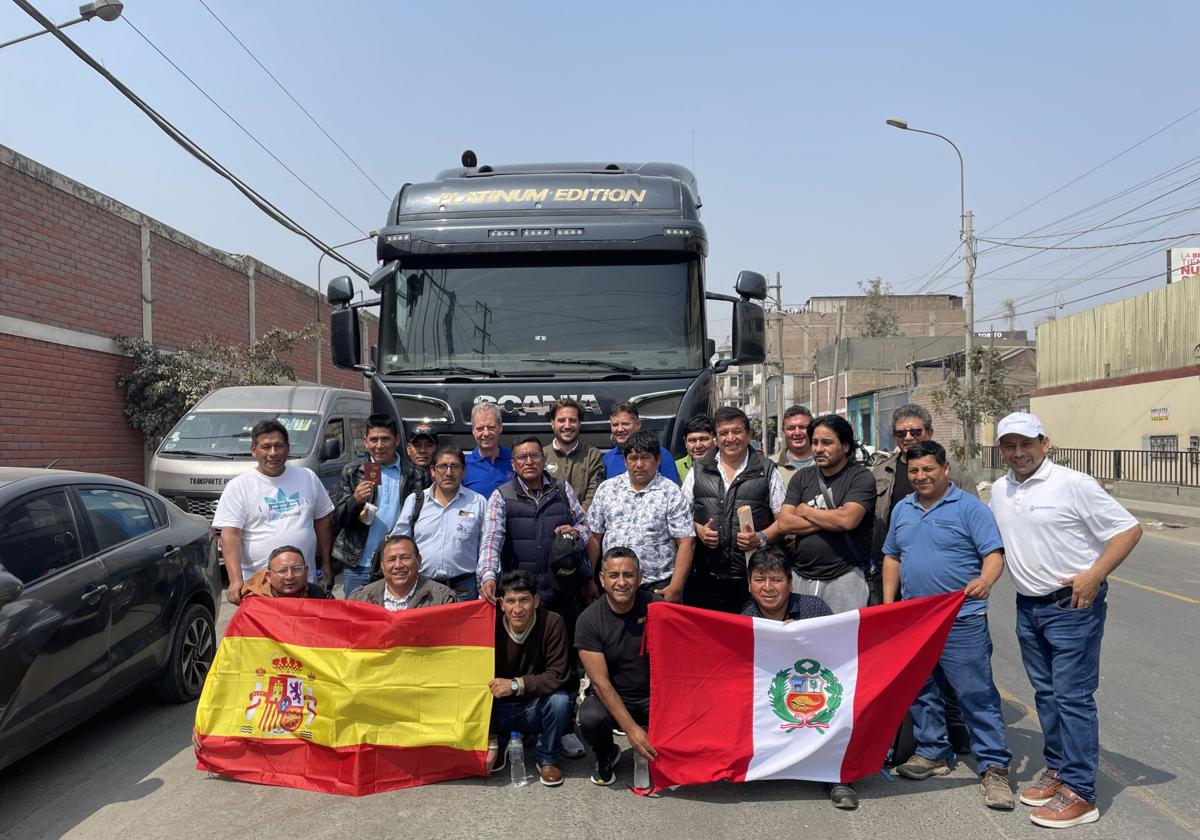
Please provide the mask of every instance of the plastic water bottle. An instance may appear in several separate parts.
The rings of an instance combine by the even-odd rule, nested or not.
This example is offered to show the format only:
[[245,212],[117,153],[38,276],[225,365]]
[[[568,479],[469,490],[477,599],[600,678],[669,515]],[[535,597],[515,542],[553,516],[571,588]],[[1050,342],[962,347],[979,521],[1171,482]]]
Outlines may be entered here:
[[647,759],[639,752],[634,750],[634,771],[633,788],[640,790],[649,788],[651,783]]
[[507,755],[511,776],[511,786],[520,787],[528,785],[529,781],[526,775],[524,757],[524,746],[521,733],[513,731],[507,749]]

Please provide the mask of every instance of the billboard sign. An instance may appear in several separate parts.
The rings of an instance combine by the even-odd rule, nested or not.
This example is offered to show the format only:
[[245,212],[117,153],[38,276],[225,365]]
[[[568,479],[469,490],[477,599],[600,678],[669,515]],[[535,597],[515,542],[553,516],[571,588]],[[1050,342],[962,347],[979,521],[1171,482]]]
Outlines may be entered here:
[[1183,247],[1168,249],[1167,284],[1200,276],[1200,248],[1190,248]]

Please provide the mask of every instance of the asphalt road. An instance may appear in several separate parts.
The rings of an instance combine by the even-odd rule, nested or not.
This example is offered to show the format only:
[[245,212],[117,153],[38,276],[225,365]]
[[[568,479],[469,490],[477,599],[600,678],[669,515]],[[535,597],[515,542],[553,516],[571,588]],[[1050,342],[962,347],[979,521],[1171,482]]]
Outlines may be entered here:
[[[195,706],[163,706],[139,696],[108,710],[0,774],[0,838],[121,838],[242,838],[300,836],[307,838],[462,837],[744,837],[825,834],[847,837],[993,836],[1007,838],[1046,836],[1046,831],[1029,824],[1025,806],[1009,814],[984,809],[972,771],[962,762],[951,776],[919,783],[877,775],[857,785],[863,805],[854,814],[833,810],[816,784],[793,782],[712,785],[669,792],[658,799],[642,799],[622,788],[597,788],[588,781],[589,759],[566,762],[567,781],[562,788],[510,788],[498,781],[466,780],[356,799],[226,781],[196,771],[189,739]],[[1102,744],[1099,802],[1104,815],[1098,823],[1072,830],[1079,838],[1200,838],[1200,753],[1191,703],[1200,693],[1195,664],[1200,628],[1200,528],[1147,535],[1111,583],[1100,692]],[[1041,741],[1015,639],[1012,590],[1006,579],[994,591],[991,615],[996,679],[1003,696],[1015,779],[1026,782],[1040,770]],[[621,785],[631,782],[632,762],[627,751],[618,768]]]

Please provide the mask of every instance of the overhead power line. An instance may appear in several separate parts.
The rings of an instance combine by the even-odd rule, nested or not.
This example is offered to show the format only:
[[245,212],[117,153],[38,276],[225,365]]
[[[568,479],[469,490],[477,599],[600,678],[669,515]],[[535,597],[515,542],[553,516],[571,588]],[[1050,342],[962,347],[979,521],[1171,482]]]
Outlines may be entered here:
[[324,127],[296,98],[283,84],[209,6],[204,0],[197,0],[229,35],[297,107],[321,132],[372,186],[389,202],[392,198],[332,136]]
[[1121,242],[1105,244],[1073,246],[1050,245],[1046,246],[1021,244],[1010,242],[1005,242],[981,238],[977,241],[988,242],[999,246],[1047,251],[1073,251],[1096,250],[1138,245],[1151,244],[1184,239],[1191,237],[1200,236],[1200,231],[1155,239]]
[[253,142],[310,192],[314,196],[361,234],[366,235],[364,231],[329,201],[309,183],[291,168],[262,142],[217,101],[146,35],[125,15],[122,20],[204,97],[236,126]]
[[103,77],[188,153],[228,181],[262,211],[289,230],[304,238],[321,251],[364,279],[369,277],[369,273],[337,252],[242,180],[207,152],[118,79],[86,51],[67,36],[48,18],[26,0],[13,0],[16,4],[89,66]]

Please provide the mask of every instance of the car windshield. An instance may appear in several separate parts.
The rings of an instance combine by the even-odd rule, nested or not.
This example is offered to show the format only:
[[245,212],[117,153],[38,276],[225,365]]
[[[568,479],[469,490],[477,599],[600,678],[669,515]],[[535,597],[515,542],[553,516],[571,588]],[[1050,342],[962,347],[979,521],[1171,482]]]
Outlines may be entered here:
[[420,372],[492,376],[520,373],[572,376],[695,370],[703,367],[703,296],[699,262],[639,255],[637,263],[605,255],[588,255],[585,260],[578,253],[561,256],[442,260],[404,263],[385,295],[381,340],[381,366],[383,373]]
[[290,445],[289,457],[303,457],[311,451],[320,426],[318,414],[280,412],[266,413],[259,411],[201,411],[188,413],[165,438],[159,449],[159,454],[183,456],[204,456],[220,458],[251,458],[250,450],[251,442],[250,431],[255,424],[264,419],[276,419],[288,430]]

